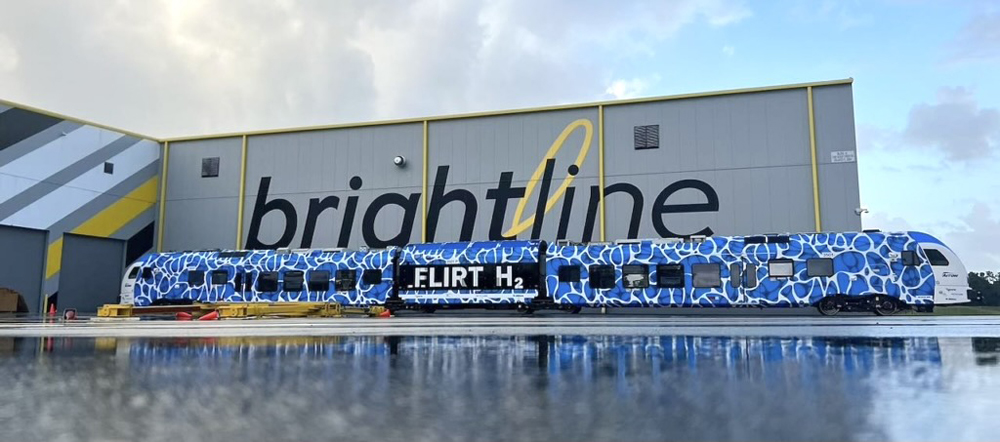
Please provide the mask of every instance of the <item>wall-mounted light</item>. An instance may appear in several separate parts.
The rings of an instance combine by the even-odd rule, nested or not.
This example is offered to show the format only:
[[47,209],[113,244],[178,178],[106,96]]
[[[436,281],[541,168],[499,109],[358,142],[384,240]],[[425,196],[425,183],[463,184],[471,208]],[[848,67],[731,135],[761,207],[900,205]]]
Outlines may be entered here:
[[398,167],[404,167],[406,163],[406,161],[405,157],[397,155],[393,159],[393,164]]

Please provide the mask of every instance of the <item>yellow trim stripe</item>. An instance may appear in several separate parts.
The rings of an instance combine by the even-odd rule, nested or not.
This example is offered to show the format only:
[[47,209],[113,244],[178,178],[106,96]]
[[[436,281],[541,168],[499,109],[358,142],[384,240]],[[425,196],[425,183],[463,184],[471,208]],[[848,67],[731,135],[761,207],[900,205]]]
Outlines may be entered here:
[[0,104],[36,113],[55,118],[65,120],[95,127],[116,132],[138,138],[160,141],[158,138],[129,131],[105,125],[96,123],[82,119],[68,116],[36,107],[29,106],[18,103],[0,99]]
[[424,120],[423,123],[423,143],[422,182],[422,217],[421,242],[426,242],[428,231],[427,223],[428,201],[428,181],[429,143],[429,126],[428,121]]
[[160,180],[159,209],[157,228],[157,237],[156,248],[157,252],[162,252],[165,224],[164,225],[167,181],[167,177],[169,161],[169,149],[170,141],[164,142],[163,156],[161,157],[162,165]]
[[470,113],[431,117],[403,119],[301,127],[216,134],[201,135],[167,138],[166,141],[186,141],[232,137],[246,135],[250,136],[333,129],[427,122],[526,113],[541,112],[559,110],[592,108],[598,106],[608,106],[717,96],[784,90],[834,85],[850,84],[854,82],[852,78],[838,80],[758,87],[707,92],[629,99],[541,107]]
[[242,136],[242,146],[240,179],[239,195],[236,234],[236,249],[242,249],[242,234],[244,213],[246,182],[246,173],[248,146],[247,136]]
[[[144,212],[155,205],[158,182],[158,177],[154,177],[72,230],[70,233],[101,237],[109,237]],[[49,245],[48,249],[46,269],[46,279],[50,278],[60,271],[63,238],[61,237]]]
[[817,150],[815,130],[815,123],[813,97],[813,89],[810,85],[807,89],[808,118],[809,128],[811,159],[812,181],[814,204],[815,228],[817,233],[822,231],[819,192],[817,155]]
[[598,161],[599,171],[599,204],[600,226],[600,241],[606,241],[605,212],[605,182],[604,159],[605,142],[604,138],[604,105],[598,106],[598,147],[599,157]]

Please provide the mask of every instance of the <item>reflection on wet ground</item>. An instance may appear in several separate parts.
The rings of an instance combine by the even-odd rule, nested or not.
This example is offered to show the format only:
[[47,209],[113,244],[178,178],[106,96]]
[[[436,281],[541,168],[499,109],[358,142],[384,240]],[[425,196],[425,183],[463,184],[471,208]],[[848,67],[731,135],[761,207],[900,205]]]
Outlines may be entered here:
[[577,336],[538,336],[234,338],[168,339],[0,338],[0,440],[490,440],[876,440],[987,440],[997,438],[992,417],[1000,405],[1000,338],[825,338],[821,337]]

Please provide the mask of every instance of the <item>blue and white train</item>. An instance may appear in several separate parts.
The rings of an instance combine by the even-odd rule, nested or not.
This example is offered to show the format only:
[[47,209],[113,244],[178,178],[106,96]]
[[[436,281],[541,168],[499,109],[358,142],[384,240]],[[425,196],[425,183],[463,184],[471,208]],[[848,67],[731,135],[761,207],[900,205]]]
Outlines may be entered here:
[[391,310],[475,307],[512,308],[527,312],[540,309],[558,309],[576,312],[585,307],[791,307],[814,306],[825,316],[844,311],[870,311],[883,316],[904,309],[931,311],[934,305],[969,302],[966,270],[953,251],[937,239],[923,232],[856,232],[637,240],[582,244],[563,241],[497,241],[413,244],[399,248],[351,250],[335,249],[206,251],[156,253],[144,256],[128,268],[122,284],[121,303],[139,306],[199,302],[335,302],[352,306],[384,305]]

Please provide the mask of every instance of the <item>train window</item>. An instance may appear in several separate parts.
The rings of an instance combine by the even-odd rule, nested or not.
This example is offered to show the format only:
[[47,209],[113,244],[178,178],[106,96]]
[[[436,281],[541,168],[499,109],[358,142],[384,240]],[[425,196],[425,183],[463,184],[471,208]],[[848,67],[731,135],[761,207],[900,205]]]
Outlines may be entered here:
[[949,260],[939,250],[927,248],[925,251],[932,266],[949,266]]
[[367,285],[374,285],[382,283],[382,269],[365,269],[362,274],[362,282]]
[[354,289],[357,285],[356,276],[356,272],[353,270],[337,270],[335,286],[337,291],[349,291]]
[[758,283],[757,272],[757,266],[754,264],[747,264],[745,271],[746,279],[744,287],[748,288],[752,288],[756,287]]
[[666,264],[657,266],[657,286],[663,288],[683,288],[685,284],[683,266],[680,264]]
[[581,275],[581,271],[580,266],[576,265],[564,265],[559,267],[558,274],[558,279],[560,283],[576,283],[580,281]]
[[214,287],[214,285],[224,285],[228,283],[228,272],[225,270],[215,270],[211,272],[211,283]]
[[299,292],[303,290],[304,280],[304,272],[300,271],[285,271],[283,282],[284,286],[284,291],[289,292]]
[[147,280],[151,280],[153,277],[153,272],[152,268],[147,267],[143,267],[145,268],[142,268],[142,276],[141,274],[142,279]]
[[623,287],[628,289],[645,288],[649,287],[649,273],[647,265],[625,265],[622,267]]
[[316,270],[309,273],[308,288],[311,291],[327,292],[330,288],[330,272],[326,270]]
[[693,285],[696,288],[709,288],[720,287],[722,286],[721,275],[721,268],[719,264],[715,263],[709,263],[705,264],[691,264]]
[[245,275],[241,272],[237,272],[234,276],[234,290],[239,291],[243,289],[243,275]]
[[768,272],[770,277],[775,278],[788,278],[794,276],[794,270],[793,261],[789,259],[775,259],[768,262]]
[[591,288],[600,289],[607,289],[615,287],[615,276],[614,267],[609,265],[594,265],[589,267],[588,271],[589,277],[589,283]]
[[278,272],[261,272],[257,278],[256,291],[261,292],[274,292],[278,290]]
[[205,281],[205,276],[204,271],[196,270],[190,270],[188,273],[188,282],[189,286],[194,287],[199,287],[203,285]]
[[733,263],[729,265],[730,275],[730,286],[734,288],[738,288],[742,280],[741,273],[742,269],[740,263]]
[[915,251],[902,251],[901,256],[902,262],[904,266],[916,266],[919,262]]
[[127,277],[129,279],[135,279],[137,276],[140,269],[139,267],[133,267],[129,273]]
[[807,277],[826,277],[833,276],[834,273],[833,260],[829,258],[815,258],[806,260],[807,272]]

